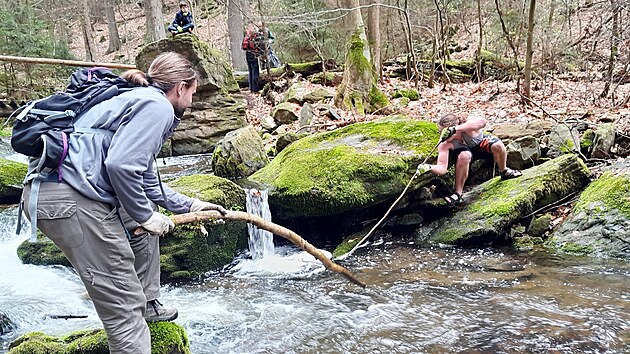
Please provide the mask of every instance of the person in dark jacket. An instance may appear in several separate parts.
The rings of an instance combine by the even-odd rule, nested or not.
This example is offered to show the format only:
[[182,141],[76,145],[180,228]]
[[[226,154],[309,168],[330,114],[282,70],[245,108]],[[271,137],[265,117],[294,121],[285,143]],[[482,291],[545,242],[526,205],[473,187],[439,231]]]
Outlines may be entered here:
[[190,11],[188,3],[185,1],[181,1],[179,5],[180,7],[180,11],[176,13],[175,19],[173,20],[172,24],[168,27],[168,31],[172,33],[173,36],[183,33],[192,33],[195,26],[194,25],[192,14]]
[[261,48],[258,43],[259,41],[260,33],[256,25],[250,24],[247,29],[242,44],[242,49],[245,50],[247,66],[248,66],[248,80],[250,92],[254,93],[260,91],[259,78],[259,71],[260,71],[258,59],[261,54]]
[[144,86],[127,91],[92,107],[76,121],[75,128],[81,128],[69,135],[68,156],[62,161],[63,179],[59,179],[56,170],[42,182],[36,195],[30,178],[37,170],[37,160],[33,159],[29,164],[28,181],[23,190],[24,211],[28,219],[35,212],[40,230],[62,250],[85,286],[106,331],[110,353],[122,354],[151,354],[151,336],[146,322],[174,320],[178,314],[177,309],[164,307],[158,300],[160,287],[160,269],[159,236],[168,233],[175,226],[169,217],[157,211],[158,205],[176,214],[206,210],[215,210],[225,215],[226,211],[223,207],[181,194],[161,184],[154,170],[155,157],[161,150],[162,144],[172,135],[184,112],[190,106],[197,87],[198,75],[191,62],[178,53],[166,52],[154,59],[146,74],[138,70],[129,71],[120,76],[131,82]]

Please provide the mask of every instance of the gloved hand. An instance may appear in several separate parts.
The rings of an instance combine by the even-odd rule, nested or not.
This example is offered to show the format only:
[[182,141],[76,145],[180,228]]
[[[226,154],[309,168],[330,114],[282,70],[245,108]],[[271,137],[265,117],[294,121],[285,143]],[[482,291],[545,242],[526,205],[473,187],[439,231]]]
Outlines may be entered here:
[[160,236],[167,233],[171,231],[175,226],[172,220],[167,216],[158,212],[153,212],[150,218],[145,222],[140,224],[142,227],[155,236]]
[[430,164],[419,164],[417,167],[416,173],[417,175],[421,175],[427,172],[431,171],[432,167]]
[[177,29],[178,33],[182,33],[183,31],[183,27],[179,26],[177,26]]
[[453,125],[453,127],[447,127],[442,130],[440,137],[440,143],[446,141],[456,133],[456,129]]
[[225,216],[227,214],[227,210],[222,206],[215,204],[207,202],[202,201],[196,198],[194,198],[189,210],[189,212],[194,212],[208,210],[213,210],[217,211],[223,215]]

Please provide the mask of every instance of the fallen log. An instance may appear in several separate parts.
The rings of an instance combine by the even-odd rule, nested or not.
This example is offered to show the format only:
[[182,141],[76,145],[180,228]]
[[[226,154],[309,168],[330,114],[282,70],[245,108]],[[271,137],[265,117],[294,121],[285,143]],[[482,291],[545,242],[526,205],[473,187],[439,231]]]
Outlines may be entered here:
[[307,241],[294,232],[284,227],[263,219],[257,216],[243,212],[237,211],[228,211],[226,215],[222,215],[216,211],[201,211],[169,216],[176,226],[177,225],[206,221],[210,219],[223,219],[243,221],[250,223],[260,228],[282,237],[290,241],[298,247],[310,254],[323,263],[326,269],[339,273],[354,283],[363,287],[367,285],[358,279],[346,268],[337,264],[327,257],[315,247]]
[[[332,70],[336,68],[336,64],[332,60],[328,60],[325,62],[320,61],[301,63],[287,63],[280,67],[270,69],[271,77],[276,79],[286,73],[291,76],[297,73],[305,77],[318,73],[323,71],[323,67],[325,64],[327,70]],[[248,87],[248,72],[234,72],[233,75],[240,87]],[[263,86],[270,81],[266,71],[261,69],[259,79],[259,83]]]

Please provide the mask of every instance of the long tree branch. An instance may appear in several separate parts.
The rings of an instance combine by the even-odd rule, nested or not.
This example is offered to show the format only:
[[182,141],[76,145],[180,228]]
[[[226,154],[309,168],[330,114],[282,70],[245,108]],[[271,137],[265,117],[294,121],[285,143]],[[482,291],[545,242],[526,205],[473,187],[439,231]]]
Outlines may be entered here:
[[357,278],[346,268],[337,264],[328,258],[319,250],[307,241],[294,232],[284,227],[263,219],[257,216],[243,212],[237,211],[228,211],[226,215],[222,215],[216,211],[202,211],[196,212],[169,216],[176,225],[206,221],[210,219],[223,219],[243,221],[250,223],[260,228],[282,237],[290,241],[298,247],[310,254],[323,263],[326,268],[332,271],[342,274],[345,278],[362,287],[366,287],[366,284],[361,281]]

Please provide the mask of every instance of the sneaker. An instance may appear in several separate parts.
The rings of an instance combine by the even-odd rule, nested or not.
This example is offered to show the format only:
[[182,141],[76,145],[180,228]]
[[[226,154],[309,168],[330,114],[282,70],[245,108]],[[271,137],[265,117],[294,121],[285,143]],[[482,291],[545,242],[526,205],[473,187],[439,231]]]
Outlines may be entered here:
[[144,317],[147,322],[151,322],[172,321],[178,317],[178,313],[177,309],[173,308],[166,308],[156,299],[147,302],[146,307],[146,311]]

